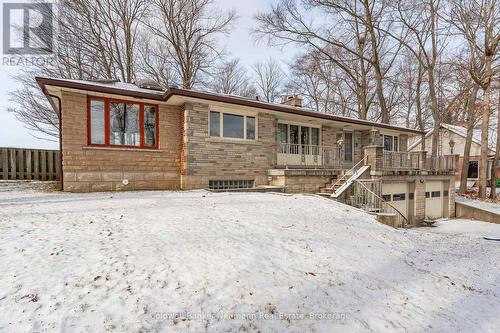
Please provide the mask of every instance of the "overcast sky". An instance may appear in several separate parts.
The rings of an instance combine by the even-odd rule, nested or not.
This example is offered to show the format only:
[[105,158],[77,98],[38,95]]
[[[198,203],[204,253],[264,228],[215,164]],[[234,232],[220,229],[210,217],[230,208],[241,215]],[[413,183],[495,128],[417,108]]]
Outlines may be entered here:
[[[267,9],[272,0],[248,0],[244,1],[224,0],[215,0],[219,7],[225,9],[229,9],[233,8],[237,10],[239,18],[231,34],[227,37],[221,38],[220,42],[230,53],[230,57],[239,57],[248,70],[253,63],[265,61],[267,58],[272,57],[281,61],[284,68],[287,62],[292,58],[291,47],[284,50],[277,48],[271,48],[264,44],[254,42],[254,38],[250,35],[250,31],[254,24],[252,17],[260,10]],[[9,77],[17,72],[19,68],[0,66],[0,147],[52,148],[57,149],[58,143],[37,139],[33,135],[40,136],[40,133],[31,133],[11,114],[7,111],[8,103],[8,92],[15,88],[16,82]],[[0,3],[5,2],[0,0]]]

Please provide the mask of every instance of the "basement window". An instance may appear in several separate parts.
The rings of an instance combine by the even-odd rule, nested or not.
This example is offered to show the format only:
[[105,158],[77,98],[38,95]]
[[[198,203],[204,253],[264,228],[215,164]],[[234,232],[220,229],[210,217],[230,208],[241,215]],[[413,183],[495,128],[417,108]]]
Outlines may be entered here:
[[209,189],[214,190],[226,190],[243,189],[247,189],[254,188],[255,184],[254,180],[213,180],[209,181]]

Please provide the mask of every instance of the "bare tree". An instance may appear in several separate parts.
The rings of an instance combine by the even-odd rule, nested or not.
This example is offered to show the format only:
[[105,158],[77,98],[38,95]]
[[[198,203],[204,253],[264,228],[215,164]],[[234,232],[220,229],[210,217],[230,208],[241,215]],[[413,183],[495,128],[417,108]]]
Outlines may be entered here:
[[157,37],[159,42],[175,62],[175,67],[182,81],[183,88],[190,89],[196,84],[200,74],[205,72],[216,62],[216,58],[220,56],[221,52],[216,43],[217,36],[227,33],[236,17],[235,11],[229,11],[225,12],[215,7],[213,0],[152,0],[154,8],[151,15],[147,21],[147,26]]
[[253,66],[254,78],[258,94],[263,97],[264,100],[268,102],[275,102],[279,99],[283,87],[285,76],[281,67],[279,63],[275,59],[270,58],[264,63],[258,63]]
[[42,95],[32,77],[38,75],[74,79],[107,79],[118,78],[126,82],[132,82],[135,77],[135,64],[134,51],[138,36],[139,25],[146,9],[146,0],[113,0],[109,1],[99,0],[64,0],[59,3],[57,19],[58,27],[57,41],[58,47],[51,61],[43,62],[37,67],[24,69],[21,73],[15,76],[16,80],[21,83],[19,88],[11,92],[10,98],[14,105],[8,109],[30,130],[42,133],[50,137],[59,137],[59,116],[53,109]]
[[250,97],[255,97],[255,88],[252,87],[247,71],[241,64],[239,59],[235,58],[224,62],[217,67],[206,84],[209,89],[215,92]]
[[491,112],[491,83],[495,73],[493,66],[494,58],[498,56],[497,51],[500,40],[500,7],[495,0],[484,0],[479,2],[463,0],[451,0],[450,21],[459,32],[468,44],[471,51],[472,60],[469,70],[470,74],[473,79],[481,88],[483,92],[483,97],[481,121],[481,158],[479,168],[479,198],[486,198],[487,174],[489,124]]
[[470,152],[472,144],[473,136],[474,129],[477,122],[476,117],[476,103],[479,87],[478,85],[473,85],[471,91],[468,96],[464,109],[466,110],[466,127],[467,131],[463,157],[462,170],[460,182],[460,193],[465,194],[467,190],[467,182],[469,165],[470,157]]
[[[303,0],[299,2],[294,0],[281,0],[267,13],[261,13],[256,16],[259,25],[255,32],[259,35],[267,36],[269,40],[284,43],[292,42],[318,52],[351,77],[351,81],[363,81],[372,69],[374,73],[375,90],[382,122],[389,122],[389,113],[384,92],[384,80],[388,71],[392,66],[399,49],[399,44],[390,44],[381,28],[390,29],[391,22],[384,19],[386,2],[371,0],[332,1],[314,0]],[[308,8],[312,8],[324,16],[320,21],[328,24],[317,24],[315,19],[307,14]],[[361,113],[363,120],[367,118],[366,100],[360,100],[361,107],[366,109]],[[358,71],[353,71],[352,63],[355,59],[359,62]],[[362,86],[356,90],[367,90],[367,82],[360,82]],[[358,74],[363,75],[359,80]]]
[[440,121],[440,117],[436,87],[436,68],[439,62],[439,56],[443,52],[445,45],[445,38],[448,34],[441,30],[440,24],[441,20],[438,14],[442,6],[442,0],[429,0],[424,2],[418,1],[395,1],[392,5],[393,20],[406,32],[402,35],[397,35],[392,30],[383,29],[383,31],[393,37],[410,51],[420,63],[427,76],[428,93],[430,101],[430,107],[434,123],[432,142],[432,157],[437,157]]
[[496,173],[499,168],[500,156],[500,78],[498,78],[496,84],[496,88],[498,92],[497,107],[497,123],[496,140],[496,144],[495,157],[494,155],[491,171],[491,182],[490,199],[496,199],[497,197],[496,188],[497,190],[496,181]]

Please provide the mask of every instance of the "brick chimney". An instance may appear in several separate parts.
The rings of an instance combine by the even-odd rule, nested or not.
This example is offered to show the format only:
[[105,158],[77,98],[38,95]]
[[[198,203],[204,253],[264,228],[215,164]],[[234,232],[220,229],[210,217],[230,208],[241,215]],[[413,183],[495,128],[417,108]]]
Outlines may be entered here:
[[294,95],[292,96],[288,96],[281,104],[297,107],[302,107],[302,100],[298,95]]

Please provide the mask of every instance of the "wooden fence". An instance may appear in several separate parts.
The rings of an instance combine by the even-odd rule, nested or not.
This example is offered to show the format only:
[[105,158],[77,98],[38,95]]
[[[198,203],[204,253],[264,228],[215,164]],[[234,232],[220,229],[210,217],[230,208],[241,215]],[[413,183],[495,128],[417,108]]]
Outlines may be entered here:
[[56,150],[20,149],[22,148],[0,148],[0,180],[41,180],[43,181],[60,180],[60,152]]

